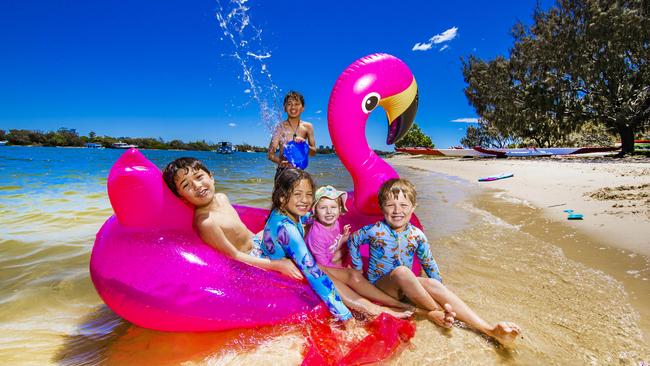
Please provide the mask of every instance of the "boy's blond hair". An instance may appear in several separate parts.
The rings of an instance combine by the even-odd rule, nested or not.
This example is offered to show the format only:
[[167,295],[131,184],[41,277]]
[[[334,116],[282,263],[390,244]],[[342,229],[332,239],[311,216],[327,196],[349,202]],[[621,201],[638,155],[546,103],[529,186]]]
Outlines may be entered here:
[[414,185],[409,181],[405,179],[399,179],[395,178],[387,181],[383,183],[379,191],[378,196],[379,204],[382,208],[385,202],[385,201],[391,198],[391,194],[394,199],[398,199],[400,191],[415,207],[416,203],[416,198],[417,194]]

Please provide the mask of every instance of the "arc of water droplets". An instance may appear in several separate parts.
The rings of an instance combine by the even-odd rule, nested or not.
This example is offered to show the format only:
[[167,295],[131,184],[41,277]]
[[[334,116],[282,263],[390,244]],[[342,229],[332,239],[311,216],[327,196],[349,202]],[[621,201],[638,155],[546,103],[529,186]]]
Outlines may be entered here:
[[[264,50],[262,43],[262,30],[252,25],[249,13],[250,8],[246,6],[247,0],[230,0],[228,4],[229,12],[222,6],[221,1],[217,0],[218,9],[215,14],[225,38],[230,40],[234,49],[233,57],[240,64],[244,81],[247,85],[252,98],[258,105],[260,109],[260,115],[266,128],[271,134],[281,117],[280,96],[278,87],[273,83],[271,73],[263,60],[271,57],[271,53]],[[262,76],[261,81],[257,76],[258,74]]]

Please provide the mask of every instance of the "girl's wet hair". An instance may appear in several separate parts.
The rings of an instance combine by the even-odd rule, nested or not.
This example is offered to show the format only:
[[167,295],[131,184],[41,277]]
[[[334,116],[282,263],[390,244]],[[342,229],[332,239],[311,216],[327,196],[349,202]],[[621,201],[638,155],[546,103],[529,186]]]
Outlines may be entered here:
[[199,160],[195,158],[187,157],[182,157],[177,159],[176,159],[168,164],[163,171],[163,178],[165,182],[172,192],[178,197],[180,197],[176,187],[175,180],[176,174],[181,170],[185,170],[186,175],[192,170],[201,170],[205,171],[208,175],[212,175],[209,169]]
[[310,174],[303,170],[292,168],[288,168],[281,172],[276,179],[275,182],[272,194],[272,203],[271,212],[275,209],[281,210],[289,199],[295,187],[304,179],[308,181],[313,191],[315,187],[315,184]]

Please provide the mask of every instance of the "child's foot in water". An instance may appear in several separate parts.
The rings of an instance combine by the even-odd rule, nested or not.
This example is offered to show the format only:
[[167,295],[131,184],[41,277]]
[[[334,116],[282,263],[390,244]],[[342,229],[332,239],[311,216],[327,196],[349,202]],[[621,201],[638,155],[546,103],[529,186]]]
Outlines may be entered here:
[[450,304],[445,304],[443,309],[430,311],[426,313],[425,317],[439,326],[445,328],[451,328],[455,320],[456,313],[453,310]]
[[404,309],[394,310],[387,307],[383,309],[383,312],[389,313],[388,314],[400,319],[406,319],[412,317],[414,313],[412,310],[408,310]]
[[515,323],[509,322],[498,322],[493,328],[486,331],[486,334],[494,338],[501,344],[505,346],[509,346],[513,344],[521,332],[521,330]]
[[413,311],[409,310],[401,309],[393,309],[389,307],[385,306],[378,305],[373,303],[369,303],[366,307],[367,314],[372,318],[379,316],[383,312],[387,313],[390,315],[400,319],[405,319],[410,317],[413,315]]

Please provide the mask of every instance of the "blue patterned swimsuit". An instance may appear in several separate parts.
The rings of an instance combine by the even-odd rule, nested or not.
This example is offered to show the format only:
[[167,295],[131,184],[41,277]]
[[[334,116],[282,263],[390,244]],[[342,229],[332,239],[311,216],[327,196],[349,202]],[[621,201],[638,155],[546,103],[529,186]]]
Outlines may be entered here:
[[438,266],[432,255],[428,241],[424,233],[419,229],[409,223],[406,229],[400,232],[394,230],[382,220],[374,224],[368,225],[353,233],[348,242],[349,250],[353,267],[358,270],[362,270],[362,263],[359,250],[360,245],[365,243],[369,244],[369,263],[367,275],[369,282],[374,283],[400,266],[412,267],[414,255],[417,256],[428,277],[442,282]]
[[350,311],[343,303],[332,282],[326,274],[319,269],[304,240],[304,230],[302,226],[295,223],[287,216],[282,214],[276,210],[273,210],[264,228],[264,236],[261,249],[265,257],[272,259],[277,259],[288,258],[292,260],[304,275],[312,288],[327,306],[330,312],[340,320],[348,320],[352,315]]

